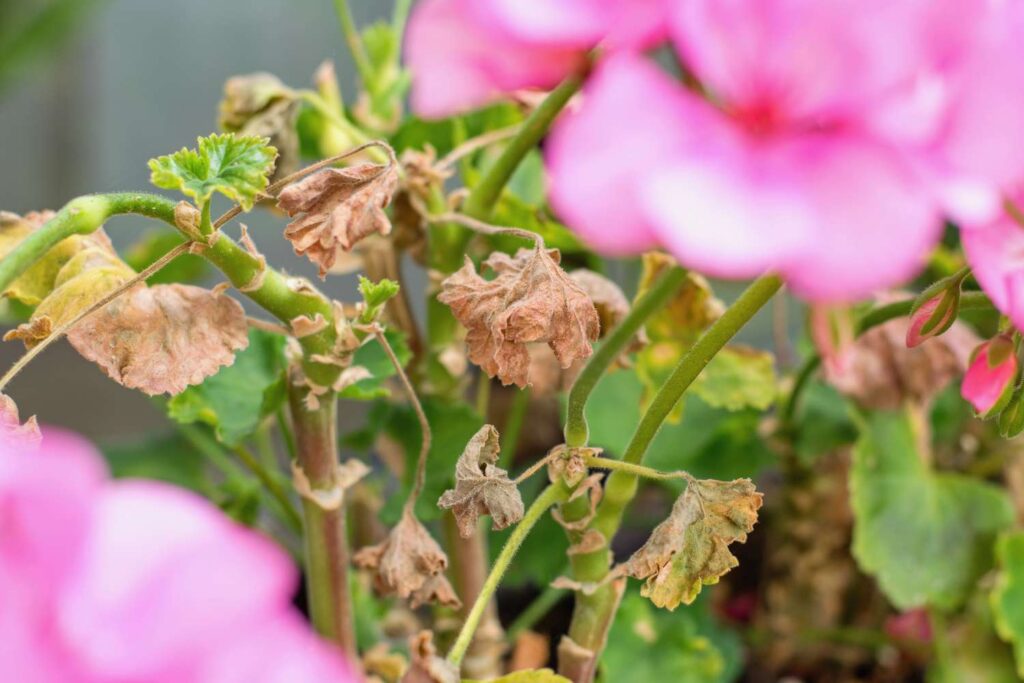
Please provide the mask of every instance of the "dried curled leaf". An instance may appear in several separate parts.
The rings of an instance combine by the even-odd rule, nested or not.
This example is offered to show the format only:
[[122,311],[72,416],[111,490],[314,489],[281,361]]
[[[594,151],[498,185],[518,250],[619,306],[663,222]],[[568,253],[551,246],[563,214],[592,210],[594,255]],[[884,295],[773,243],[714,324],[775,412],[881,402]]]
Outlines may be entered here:
[[524,509],[523,501],[514,481],[509,478],[507,471],[496,466],[500,448],[498,431],[490,424],[483,426],[468,442],[456,465],[456,487],[447,491],[439,498],[438,505],[444,509],[451,509],[456,517],[460,534],[464,538],[470,538],[476,530],[478,515],[489,514],[492,518],[492,530],[501,530],[517,522],[523,517]]
[[339,252],[349,252],[357,242],[374,233],[387,235],[392,228],[384,209],[389,203],[397,185],[397,169],[394,165],[360,164],[351,167],[327,169],[314,174],[286,188],[278,196],[278,207],[293,217],[304,214],[286,226],[284,235],[292,244],[297,254],[304,255],[319,266],[321,277],[325,276],[337,260]]
[[739,563],[727,547],[734,542],[744,542],[757,520],[757,512],[763,501],[750,479],[738,479],[728,482],[709,480],[691,480],[686,490],[676,501],[668,518],[656,527],[645,544],[631,556],[621,569],[628,576],[647,580],[640,592],[657,606],[673,610],[680,604],[692,604],[703,586],[717,583],[720,577]]
[[417,520],[410,509],[406,509],[398,523],[382,543],[360,549],[354,556],[355,566],[374,571],[374,586],[381,595],[396,595],[404,599],[410,599],[412,607],[435,602],[456,608],[461,604],[443,573],[448,563],[447,557],[425,527]]
[[401,683],[458,683],[461,679],[458,668],[436,654],[432,632],[424,630],[409,639],[409,650],[412,661],[409,668],[401,679]]
[[149,395],[179,393],[188,386],[200,383],[223,366],[233,364],[235,352],[248,346],[247,325],[243,308],[233,299],[194,286],[176,285],[137,286],[83,320],[68,332],[68,340],[82,356],[97,363],[112,379],[127,387],[138,389]]
[[498,275],[490,282],[478,275],[467,256],[465,266],[444,281],[437,300],[450,306],[454,315],[467,329],[466,340],[470,358],[490,376],[499,378],[503,384],[515,384],[523,388],[529,384],[530,358],[527,343],[541,342],[549,344],[563,368],[569,368],[576,360],[588,358],[592,354],[591,342],[598,338],[600,326],[597,310],[585,291],[561,269],[559,251],[538,248],[521,250],[513,257],[497,251],[483,263]]
[[17,405],[11,398],[0,392],[0,441],[15,444],[21,446],[35,447],[41,442],[41,435],[35,415],[21,423]]

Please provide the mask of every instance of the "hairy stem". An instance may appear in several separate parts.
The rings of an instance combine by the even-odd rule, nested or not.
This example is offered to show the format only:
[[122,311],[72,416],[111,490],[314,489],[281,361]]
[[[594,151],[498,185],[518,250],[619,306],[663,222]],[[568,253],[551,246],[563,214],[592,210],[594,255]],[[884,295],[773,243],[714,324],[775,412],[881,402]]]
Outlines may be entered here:
[[506,415],[506,419],[502,429],[500,440],[500,453],[498,465],[504,469],[510,470],[514,463],[516,454],[523,425],[530,403],[530,388],[526,387],[515,391],[512,403]]
[[566,444],[571,447],[581,447],[587,445],[589,433],[584,410],[586,402],[602,376],[633,339],[644,322],[656,311],[662,308],[678,290],[686,276],[686,270],[674,266],[662,273],[647,292],[637,300],[627,315],[600,346],[574,381],[567,400],[567,414],[564,432]]
[[[358,662],[352,604],[349,588],[349,556],[344,505],[329,510],[312,498],[304,496],[302,501],[305,535],[305,562],[307,574],[307,597],[312,621],[316,630],[326,638],[338,644],[352,663]],[[304,389],[290,382],[288,391],[290,408],[297,448],[297,464],[305,475],[312,491],[330,493],[339,487],[336,423],[337,400],[334,396],[322,397],[320,407],[312,411],[306,406]]]
[[610,470],[616,472],[622,472],[638,477],[656,480],[692,479],[688,473],[681,471],[666,472],[642,465],[598,456],[584,456],[584,460],[588,467]]
[[255,457],[253,453],[243,446],[239,446],[234,449],[237,456],[248,469],[254,474],[274,500],[289,527],[298,534],[302,532],[302,520],[283,487],[273,473],[267,469],[259,459]]
[[482,616],[487,606],[498,587],[502,578],[528,534],[546,511],[553,505],[565,499],[567,492],[563,485],[553,484],[545,488],[525,513],[523,518],[510,535],[496,560],[494,565],[466,618],[456,640],[447,657],[448,661],[457,667],[461,664]]
[[[643,416],[625,452],[623,462],[629,465],[640,465],[651,442],[672,409],[699,374],[732,337],[767,303],[782,286],[782,280],[772,274],[757,279],[698,340],[682,359],[658,392]],[[620,587],[608,583],[589,595],[578,593],[568,636],[575,644],[591,652],[595,661],[603,648],[621,596]],[[619,527],[625,507],[631,501],[637,490],[637,474],[624,471],[613,471],[605,484],[604,496],[589,527],[600,532],[609,544]],[[608,573],[607,546],[597,551],[573,555],[571,562],[574,577],[577,581],[599,583]],[[577,667],[565,661],[563,671],[580,671],[574,683],[586,683],[593,676],[593,666]],[[567,519],[579,519],[586,512],[563,505],[563,516]]]
[[348,0],[334,0],[334,3],[342,33],[352,55],[355,64],[365,87],[372,89],[375,85],[373,81],[374,72],[361,37],[356,26],[349,7]]

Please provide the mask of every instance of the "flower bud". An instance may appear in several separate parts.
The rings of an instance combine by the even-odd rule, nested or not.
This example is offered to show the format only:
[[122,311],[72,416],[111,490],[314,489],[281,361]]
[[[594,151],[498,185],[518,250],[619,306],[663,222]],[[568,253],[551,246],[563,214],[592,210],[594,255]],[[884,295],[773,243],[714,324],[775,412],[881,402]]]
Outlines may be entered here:
[[972,404],[980,417],[987,418],[995,415],[1007,405],[1012,397],[1018,376],[1018,362],[1016,354],[1016,345],[1010,335],[1002,334],[980,345],[974,352],[970,364],[963,381],[961,395]]
[[907,347],[914,348],[928,339],[939,336],[948,330],[957,318],[960,300],[962,277],[956,276],[939,282],[925,290],[914,303],[910,316],[910,324],[906,338]]

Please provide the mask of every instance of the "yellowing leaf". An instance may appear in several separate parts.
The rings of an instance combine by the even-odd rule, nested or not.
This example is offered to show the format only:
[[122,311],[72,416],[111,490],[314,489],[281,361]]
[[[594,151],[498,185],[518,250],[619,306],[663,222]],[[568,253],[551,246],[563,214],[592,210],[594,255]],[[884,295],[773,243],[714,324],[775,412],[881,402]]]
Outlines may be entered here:
[[470,358],[490,376],[499,378],[503,384],[515,384],[524,388],[529,382],[530,359],[527,343],[544,342],[551,347],[563,368],[568,368],[576,361],[592,355],[591,341],[596,340],[601,330],[598,315],[590,296],[559,267],[560,255],[557,250],[537,249],[522,249],[513,257],[500,252],[493,253],[483,264],[498,274],[495,279],[488,281],[479,276],[468,258],[462,268],[443,282],[437,300],[451,307],[453,314],[468,330],[466,340]]
[[293,217],[303,214],[286,227],[284,235],[292,244],[297,254],[304,255],[319,266],[321,277],[325,276],[335,263],[340,253],[350,251],[357,242],[373,234],[388,235],[391,229],[390,221],[384,211],[397,187],[397,165],[359,164],[351,167],[326,169],[313,174],[291,185],[281,192],[278,198],[278,207]]
[[508,476],[507,471],[496,466],[499,454],[499,434],[492,425],[485,425],[468,442],[456,466],[456,486],[443,494],[437,503],[441,508],[454,510],[461,537],[468,538],[476,532],[478,515],[489,514],[492,518],[492,530],[499,530],[516,523],[524,516],[524,505],[516,484]]
[[746,408],[767,409],[774,402],[778,390],[773,355],[768,352],[744,346],[734,345],[723,349],[716,355],[693,383],[691,390],[710,406],[735,411]]
[[[80,248],[84,237],[72,236],[57,244],[13,282],[8,287],[2,295],[18,300],[29,306],[35,306],[53,290],[56,277],[63,265],[74,256]],[[0,259],[6,256],[25,238],[53,216],[52,212],[31,212],[23,217],[10,213],[0,211]]]
[[996,545],[996,557],[1000,571],[991,595],[991,601],[996,631],[1001,638],[1013,646],[1018,675],[1024,678],[1024,532],[1017,532],[1002,534]]
[[256,197],[267,185],[277,152],[264,137],[238,136],[228,133],[199,138],[197,149],[182,149],[177,152],[150,160],[151,181],[155,186],[167,189],[177,189],[201,205],[208,201],[214,192],[218,192],[241,205],[244,210],[251,209]]
[[463,679],[463,683],[571,683],[569,679],[559,675],[548,669],[532,669],[516,671],[500,677],[486,681],[474,681],[467,679]]
[[646,543],[630,557],[622,568],[626,575],[647,580],[640,593],[656,605],[673,610],[680,604],[691,604],[703,586],[717,583],[719,578],[739,563],[727,547],[734,542],[744,542],[756,523],[762,497],[748,478],[731,481],[692,480],[674,504],[669,518],[656,527]]

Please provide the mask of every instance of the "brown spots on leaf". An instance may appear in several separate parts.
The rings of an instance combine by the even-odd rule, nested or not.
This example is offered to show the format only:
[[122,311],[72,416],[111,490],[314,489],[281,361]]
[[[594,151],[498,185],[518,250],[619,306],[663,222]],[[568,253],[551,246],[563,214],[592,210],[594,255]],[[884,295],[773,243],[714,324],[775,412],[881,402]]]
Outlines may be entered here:
[[393,595],[410,600],[413,607],[430,602],[438,602],[446,606],[457,607],[461,604],[443,573],[447,567],[448,561],[447,557],[425,527],[415,517],[410,509],[406,508],[403,512],[401,519],[382,543],[360,549],[353,558],[356,566],[373,571],[375,589],[382,595]]
[[235,300],[193,286],[173,284],[147,287],[141,285],[133,288],[83,320],[68,332],[68,340],[82,356],[97,363],[111,378],[126,387],[138,389],[149,395],[181,393],[187,386],[200,383],[223,366],[233,364],[235,353],[248,345],[247,326],[243,309]]
[[357,242],[372,234],[388,235],[391,225],[384,211],[397,185],[397,170],[394,164],[382,165],[364,163],[344,168],[333,168],[320,171],[301,180],[283,190],[278,197],[278,206],[292,217],[299,216],[287,226],[284,233],[298,254],[304,255],[319,266],[321,278],[325,276],[337,260],[339,252],[350,251]]
[[441,508],[452,510],[456,518],[460,534],[464,538],[470,538],[476,530],[478,516],[489,513],[492,519],[492,530],[500,530],[518,522],[524,515],[524,505],[516,484],[509,478],[506,470],[496,466],[499,454],[499,434],[492,425],[484,425],[468,442],[456,465],[456,488],[445,491],[437,503]]
[[673,610],[680,604],[690,604],[695,600],[703,585],[713,584],[738,563],[727,547],[734,542],[744,542],[756,522],[763,498],[749,479],[738,479],[733,481],[691,480],[686,490],[676,501],[668,518],[656,527],[647,541],[619,570],[626,575],[646,581],[640,592],[657,606]]
[[569,368],[576,360],[588,358],[592,354],[591,342],[599,338],[600,324],[597,311],[586,292],[561,269],[559,251],[538,248],[521,250],[513,257],[497,251],[482,264],[498,275],[489,282],[478,275],[468,257],[464,267],[443,281],[438,300],[450,306],[454,315],[467,329],[466,341],[470,359],[492,377],[497,377],[504,383],[524,387],[530,383],[530,360],[527,343],[547,343],[553,351],[562,368]]

